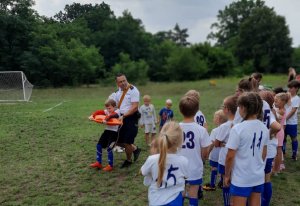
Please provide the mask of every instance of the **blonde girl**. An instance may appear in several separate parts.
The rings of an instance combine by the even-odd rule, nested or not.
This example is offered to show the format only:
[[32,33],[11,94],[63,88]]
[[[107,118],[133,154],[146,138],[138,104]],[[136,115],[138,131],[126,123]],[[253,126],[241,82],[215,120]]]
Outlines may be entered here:
[[149,156],[144,164],[141,168],[141,172],[147,181],[144,181],[144,185],[149,186],[148,195],[149,205],[166,205],[170,206],[183,204],[182,192],[184,191],[185,183],[185,179],[187,176],[188,161],[185,157],[177,155],[177,150],[181,147],[183,140],[183,132],[178,123],[171,121],[165,124],[162,129],[158,138],[158,146],[159,154],[156,154]]

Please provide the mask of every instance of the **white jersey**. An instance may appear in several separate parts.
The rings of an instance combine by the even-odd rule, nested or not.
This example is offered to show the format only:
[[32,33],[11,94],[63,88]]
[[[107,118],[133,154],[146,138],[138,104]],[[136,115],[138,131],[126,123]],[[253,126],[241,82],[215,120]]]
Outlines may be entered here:
[[291,104],[290,106],[286,105],[286,114],[288,115],[292,108],[297,108],[296,112],[288,119],[286,120],[286,124],[289,125],[297,125],[298,123],[297,113],[300,102],[300,97],[297,95],[291,98]]
[[147,105],[149,106],[143,105],[139,108],[140,114],[141,112],[140,124],[143,125],[147,125],[145,124],[151,125],[155,125],[155,122],[157,122],[156,114],[154,106],[151,104]]
[[234,117],[233,124],[234,125],[235,125],[242,122],[243,120],[243,119],[240,114],[239,112],[239,108],[238,106]]
[[[220,128],[217,135],[216,139],[223,143],[224,144],[226,144],[228,140],[230,131],[233,125],[233,121],[230,121],[230,120],[220,125]],[[224,166],[225,166],[225,164],[226,156],[228,151],[227,147],[221,147],[220,149],[218,163]]]
[[271,139],[270,138],[268,139],[267,148],[267,154],[266,159],[269,158],[273,158],[277,155],[278,139],[275,137]]
[[[113,126],[107,125],[105,129],[105,130],[116,131],[117,132],[119,128],[119,125]],[[109,116],[110,114],[105,108],[104,112],[106,116]],[[120,117],[120,111],[121,110],[117,109],[113,112],[116,112]]]
[[199,125],[204,126],[204,125],[206,122],[206,120],[204,115],[200,110],[195,114],[194,119],[194,121],[199,124]]
[[231,129],[230,134],[226,147],[236,151],[233,166],[231,173],[231,183],[236,186],[241,187],[251,187],[263,184],[264,180],[265,173],[264,172],[265,164],[262,158],[263,147],[267,144],[269,137],[269,131],[261,121],[257,120],[246,120],[241,123],[236,125]]
[[[132,103],[134,103],[139,102],[140,96],[140,94],[138,90],[135,86],[131,85],[126,94],[121,104],[119,110],[120,108],[120,113],[123,114],[127,112],[131,107]],[[115,100],[117,105],[118,105],[123,93],[123,91],[119,88],[118,90],[110,95],[109,98]]]
[[[220,147],[213,147],[213,148],[210,153],[209,156],[209,160],[216,162],[218,162],[219,157]],[[210,137],[212,144],[215,141],[220,128],[221,127],[216,127],[218,128],[214,128],[211,132]]]
[[185,179],[188,174],[188,161],[185,157],[175,154],[167,154],[166,158],[166,162],[164,174],[162,183],[160,187],[157,186],[158,172],[158,166],[159,154],[155,154],[148,157],[144,164],[141,168],[141,172],[144,177],[145,175],[144,183],[146,183],[146,186],[149,186],[148,195],[149,205],[163,205],[167,204],[172,201],[177,197],[180,192],[184,191],[185,185]]
[[208,147],[211,143],[210,138],[208,134],[206,129],[203,127],[194,122],[190,123],[185,123],[181,122],[180,125],[183,131],[184,135],[184,139],[183,144],[181,150],[178,151],[178,154],[183,156],[187,158],[189,161],[188,169],[189,167],[188,176],[188,180],[197,180],[202,178],[203,172],[203,163],[201,155],[201,148]]

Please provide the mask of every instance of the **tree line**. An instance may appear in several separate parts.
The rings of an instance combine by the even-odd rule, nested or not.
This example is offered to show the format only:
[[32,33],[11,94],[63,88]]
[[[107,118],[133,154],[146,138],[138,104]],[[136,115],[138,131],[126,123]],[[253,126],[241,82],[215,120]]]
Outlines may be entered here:
[[247,74],[255,71],[264,73],[279,72],[287,72],[287,68],[291,66],[296,68],[300,66],[300,47],[292,48],[292,40],[284,17],[277,15],[273,9],[266,6],[263,0],[252,1],[242,0],[233,2],[218,13],[217,22],[212,25],[212,31],[207,38],[217,42],[213,45],[208,42],[191,44],[188,40],[188,30],[176,24],[172,30],[166,31],[160,31],[154,34],[146,31],[141,20],[133,17],[129,11],[125,10],[121,16],[117,17],[108,4],[104,3],[94,5],[75,3],[65,6],[64,10],[51,17],[41,16],[32,8],[35,2],[31,0],[1,0],[0,5],[0,71],[17,70],[24,71],[28,79],[37,86],[49,86],[58,87],[67,85],[72,86],[111,82],[116,72],[125,72],[129,79],[137,84],[142,84],[148,81],[169,81],[196,80],[206,78]]

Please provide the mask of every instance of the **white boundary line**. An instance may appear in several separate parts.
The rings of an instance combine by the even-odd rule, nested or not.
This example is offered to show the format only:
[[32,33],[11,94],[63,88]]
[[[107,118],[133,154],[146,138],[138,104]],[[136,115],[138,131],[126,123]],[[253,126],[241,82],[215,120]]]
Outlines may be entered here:
[[61,105],[65,102],[67,101],[63,101],[54,106],[43,111],[43,112],[47,112],[50,111],[55,108]]

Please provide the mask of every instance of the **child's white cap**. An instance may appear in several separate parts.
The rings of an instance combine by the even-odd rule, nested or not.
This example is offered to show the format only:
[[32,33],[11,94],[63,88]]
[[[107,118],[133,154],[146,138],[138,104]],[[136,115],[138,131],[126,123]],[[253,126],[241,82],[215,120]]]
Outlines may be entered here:
[[172,100],[171,99],[167,99],[166,102],[166,104],[172,104]]

